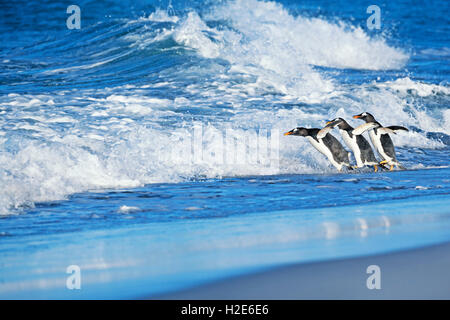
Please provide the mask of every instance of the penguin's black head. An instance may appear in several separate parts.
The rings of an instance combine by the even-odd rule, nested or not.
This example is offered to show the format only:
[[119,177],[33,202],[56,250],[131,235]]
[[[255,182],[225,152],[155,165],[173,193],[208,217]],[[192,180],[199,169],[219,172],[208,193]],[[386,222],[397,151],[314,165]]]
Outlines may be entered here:
[[342,118],[335,118],[335,119],[327,121],[326,123],[326,127],[333,127],[343,124],[341,123],[345,123],[345,120]]
[[352,129],[346,121],[342,118],[335,118],[335,119],[328,121],[327,120],[326,127],[333,127],[338,126],[340,130],[341,129],[345,130],[350,129]]
[[367,122],[375,122],[375,118],[369,113],[368,112],[364,112],[358,115],[354,115],[353,118],[356,119],[361,119]]
[[303,127],[298,127],[294,129],[293,129],[288,132],[284,133],[284,135],[288,135],[303,136],[305,137],[309,135],[308,129],[307,129]]

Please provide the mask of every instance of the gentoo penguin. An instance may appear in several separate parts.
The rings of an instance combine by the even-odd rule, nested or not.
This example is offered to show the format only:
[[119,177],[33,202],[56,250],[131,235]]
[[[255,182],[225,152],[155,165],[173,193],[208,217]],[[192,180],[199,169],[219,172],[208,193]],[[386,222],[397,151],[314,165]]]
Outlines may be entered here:
[[394,165],[395,165],[402,169],[405,168],[401,166],[396,159],[395,148],[391,138],[390,139],[389,133],[395,133],[400,130],[409,131],[408,129],[400,126],[394,126],[384,127],[378,122],[375,119],[369,112],[364,112],[360,114],[352,117],[356,119],[363,119],[366,123],[362,125],[355,129],[359,131],[357,133],[361,134],[365,131],[370,130],[369,135],[374,146],[377,150],[380,155],[384,160],[380,162],[381,165],[386,164],[390,165],[390,169],[392,172]]
[[331,129],[337,126],[345,143],[353,152],[358,168],[360,168],[366,165],[369,166],[374,166],[374,171],[377,172],[378,170],[378,164],[379,164],[369,143],[361,134],[354,134],[354,128],[347,123],[343,118],[335,118],[335,119],[328,121],[325,128],[329,128]]
[[349,153],[344,149],[342,145],[334,136],[329,133],[324,133],[321,129],[315,128],[308,128],[298,127],[284,134],[285,135],[291,135],[307,137],[312,146],[316,148],[320,152],[326,156],[332,164],[336,167],[338,171],[341,171],[344,166],[350,169],[352,169],[349,162]]

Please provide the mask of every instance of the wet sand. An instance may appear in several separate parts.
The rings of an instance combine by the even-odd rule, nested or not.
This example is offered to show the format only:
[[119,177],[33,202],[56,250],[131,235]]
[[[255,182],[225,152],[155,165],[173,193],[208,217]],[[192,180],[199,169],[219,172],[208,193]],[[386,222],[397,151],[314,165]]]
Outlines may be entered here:
[[[275,268],[270,270],[236,277],[181,291],[158,296],[150,297],[150,299],[284,299],[450,299],[450,243],[445,243],[422,248],[376,255],[320,262],[297,264]],[[366,280],[374,274],[367,272],[367,267],[376,264],[380,269],[380,281],[381,289],[368,289]]]

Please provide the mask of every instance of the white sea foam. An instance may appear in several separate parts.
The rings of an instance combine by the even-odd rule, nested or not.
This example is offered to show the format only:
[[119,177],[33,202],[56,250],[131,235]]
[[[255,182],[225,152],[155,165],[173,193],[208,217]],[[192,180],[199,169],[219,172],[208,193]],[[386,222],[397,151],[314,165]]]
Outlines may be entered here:
[[139,207],[134,206],[130,206],[122,205],[116,212],[126,214],[133,213],[137,212],[141,210]]
[[388,88],[404,95],[408,95],[413,94],[422,97],[426,97],[432,95],[444,94],[445,95],[450,95],[450,87],[443,85],[428,84],[426,83],[411,80],[408,76],[404,78],[397,79],[394,81],[389,81],[382,83],[377,83],[376,85],[381,88]]
[[149,15],[148,20],[156,22],[171,22],[176,23],[179,19],[177,16],[173,15],[169,15],[169,14],[168,10],[157,9],[157,10]]
[[[55,115],[55,109],[41,109],[40,114],[34,120],[40,119],[37,125],[21,125],[16,128],[37,134],[38,140],[22,133],[18,136],[12,131],[1,141],[0,166],[0,184],[4,187],[0,196],[0,209],[3,214],[11,213],[10,207],[32,206],[34,202],[64,199],[67,195],[87,190],[123,187],[137,187],[148,183],[181,181],[186,178],[197,176],[213,177],[286,173],[334,172],[325,158],[317,152],[304,138],[282,136],[282,132],[299,125],[320,126],[324,118],[324,109],[319,108],[316,112],[305,112],[301,108],[245,111],[238,113],[226,123],[219,121],[209,124],[197,123],[202,129],[202,149],[208,151],[223,149],[223,139],[218,139],[218,135],[224,137],[227,130],[234,138],[245,141],[244,156],[251,159],[257,149],[252,149],[252,137],[261,130],[276,129],[279,133],[279,162],[277,167],[270,166],[270,154],[262,153],[263,161],[257,162],[245,161],[237,163],[210,161],[185,161],[192,150],[195,131],[191,122],[169,130],[154,123],[160,116],[173,114],[172,110],[158,110],[147,122],[137,121],[142,114],[130,107],[117,108],[117,106],[138,105],[142,108],[150,108],[160,103],[162,109],[177,106],[176,100],[150,98],[131,96],[118,95],[94,100],[82,110],[87,120],[90,114],[97,114],[99,105],[105,108],[105,114],[110,117],[99,123],[94,116],[92,122],[86,122],[78,129],[67,132],[60,126],[61,122],[51,120]],[[441,147],[440,143],[426,138],[423,134],[412,132],[400,137],[400,141],[394,140],[399,146]],[[55,119],[63,119],[63,123],[79,123],[69,115],[74,113],[74,107],[59,108]],[[397,124],[417,124],[413,117],[399,111]],[[17,105],[14,115],[16,121],[30,118],[32,111],[21,110]],[[371,92],[366,98],[370,101],[368,110],[377,111],[381,107]],[[31,95],[14,97],[11,101],[17,98],[28,105],[27,99],[35,104],[38,99]],[[336,112],[348,118],[356,109],[345,111],[340,109]],[[391,97],[395,108],[401,109],[396,98]],[[380,114],[380,121],[390,120],[390,116]],[[41,96],[39,100],[44,106],[49,97]],[[20,144],[13,144],[16,136],[20,138]],[[2,105],[10,105],[8,101],[3,101]],[[388,93],[380,103],[393,93]],[[189,103],[186,97],[182,103]],[[366,89],[360,89],[364,94]]]
[[[266,2],[254,0],[237,0],[228,2],[217,7],[208,18],[228,20],[234,28],[238,30],[239,36],[233,36],[231,40],[242,41],[249,46],[245,48],[251,56],[256,53],[255,60],[267,57],[269,61],[261,62],[270,68],[273,63],[281,64],[267,54],[267,50],[274,49],[280,53],[287,52],[296,64],[300,58],[306,64],[331,67],[378,70],[402,68],[409,56],[401,50],[388,46],[384,40],[370,38],[361,28],[341,23],[336,24],[320,18],[306,18],[301,15],[294,17],[281,5],[275,2]],[[285,60],[278,56],[279,61],[290,64],[290,61]]]

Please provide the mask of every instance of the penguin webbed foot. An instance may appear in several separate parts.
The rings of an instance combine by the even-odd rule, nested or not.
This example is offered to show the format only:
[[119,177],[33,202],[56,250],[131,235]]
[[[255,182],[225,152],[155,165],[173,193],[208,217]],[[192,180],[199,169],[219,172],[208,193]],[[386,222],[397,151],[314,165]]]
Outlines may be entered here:
[[388,168],[385,164],[387,164],[387,161],[385,160],[380,162],[379,161],[379,165],[382,169],[387,170],[389,170],[389,166]]

